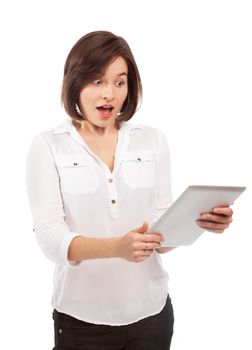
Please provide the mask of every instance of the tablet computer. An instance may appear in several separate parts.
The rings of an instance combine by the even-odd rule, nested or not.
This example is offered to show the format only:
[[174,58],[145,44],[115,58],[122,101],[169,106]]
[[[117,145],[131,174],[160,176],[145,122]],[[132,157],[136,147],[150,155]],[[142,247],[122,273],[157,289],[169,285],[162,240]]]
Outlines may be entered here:
[[196,221],[200,216],[201,213],[205,211],[211,211],[215,206],[232,205],[239,195],[244,191],[246,187],[228,186],[189,186],[168,209],[159,219],[159,220],[150,227],[147,233],[158,232],[164,236],[165,241],[161,243],[161,247],[169,246],[169,247],[190,245],[198,239],[205,230],[197,225]]

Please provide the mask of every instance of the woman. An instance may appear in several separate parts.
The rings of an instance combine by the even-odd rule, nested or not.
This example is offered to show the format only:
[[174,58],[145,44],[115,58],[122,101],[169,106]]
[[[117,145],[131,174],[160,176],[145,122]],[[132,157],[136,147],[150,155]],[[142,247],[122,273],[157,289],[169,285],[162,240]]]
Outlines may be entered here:
[[[124,39],[106,31],[97,31],[88,34],[79,39],[70,52],[65,63],[62,91],[62,102],[67,113],[71,118],[59,126],[35,136],[28,155],[27,164],[27,184],[36,235],[39,245],[49,259],[56,263],[52,302],[55,333],[55,349],[125,349],[147,349],[164,350],[169,349],[173,331],[173,310],[167,287],[168,276],[162,265],[159,254],[171,251],[170,247],[160,247],[163,237],[157,233],[147,233],[149,227],[161,216],[171,203],[169,151],[165,135],[158,129],[126,122],[134,115],[142,93],[141,80],[132,52]],[[232,212],[229,207],[215,208],[215,213],[206,213],[197,221],[200,226],[215,232],[223,232],[232,220]]]

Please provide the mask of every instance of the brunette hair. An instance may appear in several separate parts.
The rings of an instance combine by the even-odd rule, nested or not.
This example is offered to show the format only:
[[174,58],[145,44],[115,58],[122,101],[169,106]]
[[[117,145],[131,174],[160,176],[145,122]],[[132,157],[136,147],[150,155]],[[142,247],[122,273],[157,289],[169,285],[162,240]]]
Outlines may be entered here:
[[75,120],[82,120],[84,119],[79,110],[79,97],[81,89],[100,75],[104,73],[108,65],[115,59],[120,56],[125,59],[128,67],[128,94],[124,102],[117,121],[127,121],[133,116],[137,108],[142,97],[142,87],[140,75],[133,55],[129,46],[123,38],[107,31],[95,31],[87,34],[80,38],[72,48],[67,57],[64,68],[64,74],[61,95],[61,101],[68,115]]

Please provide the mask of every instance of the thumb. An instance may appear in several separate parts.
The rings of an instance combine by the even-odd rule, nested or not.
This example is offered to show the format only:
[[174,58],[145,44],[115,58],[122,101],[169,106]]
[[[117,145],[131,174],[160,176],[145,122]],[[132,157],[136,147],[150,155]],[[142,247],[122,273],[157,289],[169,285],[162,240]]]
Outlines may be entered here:
[[149,225],[147,221],[144,221],[141,227],[135,229],[134,231],[138,232],[139,233],[145,233],[148,229]]

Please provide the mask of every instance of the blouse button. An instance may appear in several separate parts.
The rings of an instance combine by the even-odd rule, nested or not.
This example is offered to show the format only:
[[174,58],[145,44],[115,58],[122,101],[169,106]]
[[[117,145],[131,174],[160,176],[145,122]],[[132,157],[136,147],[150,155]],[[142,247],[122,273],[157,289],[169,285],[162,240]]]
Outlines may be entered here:
[[75,162],[74,161],[73,165],[76,166],[79,164]]
[[113,181],[113,179],[111,178],[108,180],[111,184]]
[[111,202],[112,202],[113,204],[117,202],[113,199]]

